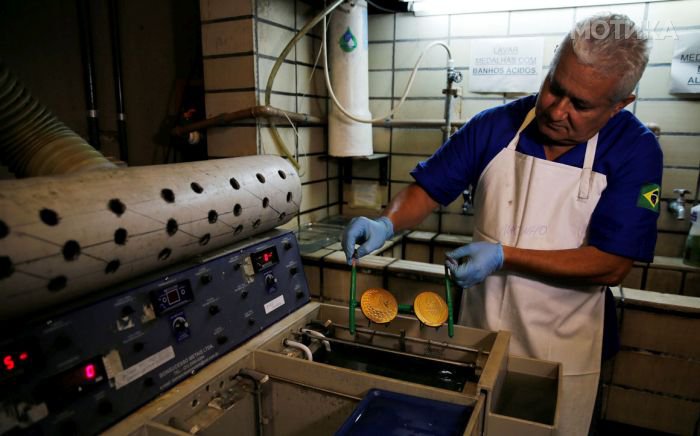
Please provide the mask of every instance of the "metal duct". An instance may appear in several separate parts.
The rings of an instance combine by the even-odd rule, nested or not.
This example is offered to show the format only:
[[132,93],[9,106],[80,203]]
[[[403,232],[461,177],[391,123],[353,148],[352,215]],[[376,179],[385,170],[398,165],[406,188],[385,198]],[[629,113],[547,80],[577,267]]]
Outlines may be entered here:
[[298,175],[288,161],[278,156],[251,156],[245,157],[146,167],[138,167],[0,182],[0,321],[12,319],[30,312],[36,312],[150,271],[245,238],[286,223],[298,212],[301,199],[301,185]]
[[17,177],[49,175],[104,168],[115,168],[116,166],[91,146],[82,138],[57,119],[46,107],[39,103],[8,69],[4,63],[0,61],[0,159]]

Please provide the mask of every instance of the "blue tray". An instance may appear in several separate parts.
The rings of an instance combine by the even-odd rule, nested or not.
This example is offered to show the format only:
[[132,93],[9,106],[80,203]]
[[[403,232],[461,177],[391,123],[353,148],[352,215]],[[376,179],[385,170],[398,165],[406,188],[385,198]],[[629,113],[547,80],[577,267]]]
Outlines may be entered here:
[[389,436],[443,436],[462,435],[472,412],[472,407],[455,404],[376,389],[371,389],[336,433],[336,436],[374,435]]

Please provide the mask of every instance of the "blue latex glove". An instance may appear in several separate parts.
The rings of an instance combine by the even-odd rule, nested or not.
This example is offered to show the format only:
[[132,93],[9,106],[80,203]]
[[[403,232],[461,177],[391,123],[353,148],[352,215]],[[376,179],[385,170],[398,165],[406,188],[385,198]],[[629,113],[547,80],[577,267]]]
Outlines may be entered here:
[[[475,242],[463,246],[445,254],[448,258],[447,265],[451,272],[454,279],[457,284],[464,288],[468,288],[484,281],[486,277],[497,271],[502,267],[504,258],[503,249],[500,243],[480,242]],[[465,263],[458,264],[457,260],[465,257],[469,257]]]
[[357,251],[358,257],[361,257],[379,248],[384,244],[386,240],[393,236],[393,224],[389,218],[385,217],[381,217],[376,220],[372,220],[365,217],[357,217],[352,219],[343,232],[342,245],[348,264],[351,263],[356,244],[361,244]]

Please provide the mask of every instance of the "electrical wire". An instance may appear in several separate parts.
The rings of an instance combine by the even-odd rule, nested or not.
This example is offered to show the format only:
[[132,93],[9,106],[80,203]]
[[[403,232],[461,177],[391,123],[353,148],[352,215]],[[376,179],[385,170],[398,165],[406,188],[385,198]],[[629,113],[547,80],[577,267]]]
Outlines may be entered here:
[[[310,86],[313,79],[313,75],[315,74],[316,69],[317,69],[320,58],[323,51],[323,44],[319,45],[319,49],[314,62],[311,73],[307,82],[306,87],[307,90],[310,90],[311,86]],[[302,97],[306,97],[308,95],[305,91],[302,95]],[[328,24],[325,25],[323,31],[327,31],[327,26]],[[328,18],[327,22],[330,23],[332,16]]]
[[[301,38],[328,14],[346,0],[336,0],[328,6],[306,24],[303,27],[287,44],[273,66],[268,79],[265,92],[265,105],[270,106],[272,87],[276,76],[282,64],[291,50]],[[292,155],[287,148],[284,143],[273,120],[271,120],[269,125],[272,137],[280,152],[287,158],[298,171],[300,166],[297,160]]]
[[[447,51],[449,67],[453,67],[454,63],[449,45],[440,41],[434,42],[425,47],[417,60],[403,94],[398,104],[388,114],[371,119],[364,119],[355,116],[345,109],[336,97],[331,85],[328,71],[327,48],[327,16],[336,8],[347,0],[335,0],[306,24],[302,28],[287,44],[273,66],[269,76],[265,91],[265,105],[270,106],[272,87],[279,69],[291,50],[302,37],[319,22],[323,21],[323,34],[321,47],[324,59],[324,76],[329,95],[337,108],[347,117],[357,122],[370,123],[388,119],[401,108],[411,88],[417,72],[424,56],[428,50],[437,45],[442,46]],[[274,120],[270,120],[269,128],[272,138],[281,154],[288,159],[293,166],[299,171],[300,165],[298,161],[298,148],[293,156],[289,151],[280,135]],[[298,139],[298,132],[288,116],[287,118],[295,132]],[[312,74],[315,70],[315,65]]]
[[[300,155],[299,149],[302,145],[299,145],[299,133],[295,125],[286,112],[282,112],[293,130],[296,137],[297,145],[297,147],[295,147],[295,154],[294,158],[298,163],[299,159],[299,155]],[[301,166],[300,164],[299,171],[299,177],[300,177],[304,176],[306,172],[305,171],[301,171]]]
[[[319,63],[320,58],[323,51],[323,45],[321,44],[315,58],[313,66],[306,85],[306,91],[310,90],[312,80]],[[299,141],[299,134],[293,123],[287,114],[284,114],[295,133],[297,138],[297,144],[299,144],[296,150],[295,158],[298,162],[300,154],[304,154],[305,149],[304,148]],[[307,96],[307,92],[303,92],[301,97],[303,98]],[[305,175],[305,171],[303,172],[299,172],[299,176],[301,177]],[[324,27],[323,32],[327,31],[327,23]],[[330,23],[332,16],[328,18],[327,22]],[[298,168],[300,170],[301,168],[301,164]],[[299,151],[300,148],[302,152]]]
[[[366,123],[371,123],[389,119],[397,111],[398,111],[405,101],[411,88],[419,67],[425,54],[434,46],[442,46],[447,51],[449,68],[453,67],[454,61],[449,46],[445,43],[441,41],[434,42],[425,47],[418,58],[410,76],[403,94],[397,106],[392,109],[388,114],[377,117],[371,119],[361,118],[354,115],[344,108],[335,95],[330,81],[327,54],[327,36],[325,31],[323,34],[322,43],[324,55],[324,75],[328,91],[335,106],[348,118],[357,122]],[[326,24],[326,18],[324,15],[323,20],[325,30]]]

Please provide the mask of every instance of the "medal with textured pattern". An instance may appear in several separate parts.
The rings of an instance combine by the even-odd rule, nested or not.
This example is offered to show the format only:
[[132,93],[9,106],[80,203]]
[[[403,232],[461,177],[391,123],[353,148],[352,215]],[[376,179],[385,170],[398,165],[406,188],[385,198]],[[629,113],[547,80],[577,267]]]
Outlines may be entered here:
[[436,293],[431,291],[426,291],[417,295],[414,300],[414,305],[413,309],[418,319],[424,324],[431,327],[437,327],[442,325],[448,318],[448,307],[444,299]]
[[362,295],[360,303],[363,314],[371,321],[380,324],[386,324],[393,320],[398,315],[398,304],[394,296],[385,289],[371,288],[365,291]]

